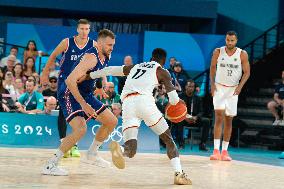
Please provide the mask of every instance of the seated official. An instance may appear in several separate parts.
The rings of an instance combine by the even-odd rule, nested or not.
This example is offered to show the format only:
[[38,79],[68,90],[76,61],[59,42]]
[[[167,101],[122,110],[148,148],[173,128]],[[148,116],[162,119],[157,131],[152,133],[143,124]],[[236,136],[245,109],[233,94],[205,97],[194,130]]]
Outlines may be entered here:
[[42,112],[44,109],[44,99],[42,94],[37,91],[35,91],[36,85],[35,81],[33,80],[27,80],[26,83],[26,92],[22,94],[19,98],[17,103],[15,104],[17,107],[19,112],[25,113],[28,114],[34,114]]

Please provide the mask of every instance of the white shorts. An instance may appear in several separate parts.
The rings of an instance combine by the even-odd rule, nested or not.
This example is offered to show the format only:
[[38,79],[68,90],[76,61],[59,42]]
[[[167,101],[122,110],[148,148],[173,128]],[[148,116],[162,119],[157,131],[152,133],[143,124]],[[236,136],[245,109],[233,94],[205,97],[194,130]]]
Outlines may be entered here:
[[233,95],[235,90],[237,86],[233,87],[227,87],[216,83],[216,90],[213,97],[214,110],[225,110],[225,114],[228,116],[232,116],[232,117],[237,115],[237,111],[238,95]]
[[157,124],[163,117],[162,113],[158,110],[157,106],[156,106],[154,97],[150,96],[143,95],[137,94],[139,95],[135,95],[127,97],[123,100],[122,109],[122,117],[123,123],[122,121],[123,131],[123,137],[125,142],[131,139],[137,139],[138,129],[140,126],[142,120],[144,121],[146,125],[152,129],[157,135],[159,135],[163,133],[168,129],[168,125],[166,124]]

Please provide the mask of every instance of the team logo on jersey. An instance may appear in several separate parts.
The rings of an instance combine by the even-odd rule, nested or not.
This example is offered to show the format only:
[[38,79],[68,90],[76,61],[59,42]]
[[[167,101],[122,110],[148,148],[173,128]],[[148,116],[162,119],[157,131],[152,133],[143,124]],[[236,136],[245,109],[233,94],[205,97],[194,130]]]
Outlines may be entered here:
[[237,61],[237,58],[234,58],[234,61]]
[[72,49],[72,53],[76,52],[74,51],[76,50]]
[[224,58],[221,59],[224,60]]

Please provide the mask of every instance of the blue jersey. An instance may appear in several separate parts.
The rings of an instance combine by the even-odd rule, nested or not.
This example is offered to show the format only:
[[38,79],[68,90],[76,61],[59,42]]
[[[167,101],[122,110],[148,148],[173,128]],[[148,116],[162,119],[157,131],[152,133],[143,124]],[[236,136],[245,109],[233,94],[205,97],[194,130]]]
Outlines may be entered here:
[[[88,50],[84,52],[81,56],[82,58],[85,53],[93,54],[97,59],[97,65],[89,70],[90,72],[102,69],[108,65],[108,62],[109,60],[106,56],[103,62],[100,58],[99,58],[97,49],[94,47],[93,47]],[[78,88],[82,96],[86,96],[90,94],[93,94],[96,80],[86,80],[79,84],[78,83]],[[64,81],[63,83],[62,81],[61,85],[58,86],[58,95],[61,96],[63,91],[65,91],[67,87]],[[81,60],[81,58],[80,58],[73,64],[71,68],[69,68],[70,72],[69,74],[65,73],[64,77],[67,78],[70,74],[80,62]]]
[[74,37],[68,38],[67,41],[67,48],[64,53],[63,51],[62,57],[60,61],[60,70],[58,83],[59,87],[65,80],[72,71],[74,67],[73,66],[80,58],[84,53],[87,50],[93,47],[94,45],[94,40],[93,40],[89,38],[85,45],[81,48],[77,45],[75,38],[75,35]]
[[[95,71],[100,70],[107,66],[109,61],[109,58],[107,57],[106,56],[104,60],[99,59],[98,52],[97,48],[93,47],[92,48],[86,51],[85,53],[87,53],[95,55],[97,59],[97,63],[95,67],[92,68],[88,71],[92,72]],[[78,88],[81,93],[85,93],[85,94],[89,93],[93,94],[95,86],[95,84],[96,80],[90,79],[92,80],[86,80],[79,84],[78,83]],[[80,60],[74,64],[74,69],[80,62]]]

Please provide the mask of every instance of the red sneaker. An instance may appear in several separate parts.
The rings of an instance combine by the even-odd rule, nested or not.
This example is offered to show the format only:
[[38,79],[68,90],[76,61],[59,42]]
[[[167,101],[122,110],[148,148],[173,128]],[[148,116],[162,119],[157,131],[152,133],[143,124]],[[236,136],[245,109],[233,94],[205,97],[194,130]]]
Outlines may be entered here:
[[221,160],[224,161],[231,161],[232,159],[229,155],[227,150],[222,150],[221,156]]
[[210,160],[220,160],[221,156],[220,155],[220,151],[216,149],[214,149],[213,153],[210,157]]

